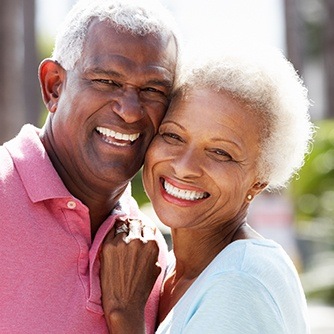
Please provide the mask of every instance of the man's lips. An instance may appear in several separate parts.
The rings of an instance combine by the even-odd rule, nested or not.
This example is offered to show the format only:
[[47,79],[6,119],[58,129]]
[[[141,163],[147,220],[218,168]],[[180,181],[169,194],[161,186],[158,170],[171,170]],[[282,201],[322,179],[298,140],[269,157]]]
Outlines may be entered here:
[[112,144],[119,146],[125,146],[130,145],[139,138],[140,134],[140,133],[127,134],[114,131],[110,129],[103,127],[97,127],[96,130],[103,138],[107,143]]

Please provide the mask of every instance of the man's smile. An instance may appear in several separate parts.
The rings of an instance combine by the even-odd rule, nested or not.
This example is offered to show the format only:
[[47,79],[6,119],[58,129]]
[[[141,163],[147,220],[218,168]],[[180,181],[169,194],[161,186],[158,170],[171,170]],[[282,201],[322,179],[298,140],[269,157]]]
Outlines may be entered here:
[[123,146],[132,145],[134,141],[138,139],[140,135],[140,133],[128,134],[120,133],[104,127],[97,127],[96,130],[100,135],[101,133],[103,140],[110,144],[112,144],[118,146]]

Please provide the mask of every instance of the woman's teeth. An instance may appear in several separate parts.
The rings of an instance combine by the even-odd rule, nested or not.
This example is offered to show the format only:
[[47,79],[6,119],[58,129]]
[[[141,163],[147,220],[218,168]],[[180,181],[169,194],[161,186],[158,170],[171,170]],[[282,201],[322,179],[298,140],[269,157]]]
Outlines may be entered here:
[[180,199],[188,200],[193,201],[204,198],[208,197],[209,194],[205,192],[200,192],[188,190],[186,190],[175,187],[169,183],[165,180],[163,184],[165,191],[170,195]]

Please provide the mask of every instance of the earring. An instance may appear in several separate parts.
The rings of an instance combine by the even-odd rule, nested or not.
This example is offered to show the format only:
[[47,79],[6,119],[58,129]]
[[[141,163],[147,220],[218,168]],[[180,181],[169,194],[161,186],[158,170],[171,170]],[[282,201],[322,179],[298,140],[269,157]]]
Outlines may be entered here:
[[250,194],[247,195],[247,200],[251,201],[253,198],[254,197]]

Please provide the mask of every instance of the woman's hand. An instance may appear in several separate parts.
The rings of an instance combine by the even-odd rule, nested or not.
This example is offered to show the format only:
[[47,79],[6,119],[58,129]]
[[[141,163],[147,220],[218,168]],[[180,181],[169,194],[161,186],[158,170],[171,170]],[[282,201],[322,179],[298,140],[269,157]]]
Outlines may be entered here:
[[[115,227],[109,232],[104,241],[101,253],[101,279],[102,303],[106,319],[109,329],[113,334],[122,333],[145,333],[145,319],[144,314],[145,306],[151,291],[162,269],[157,264],[159,251],[157,243],[152,237],[154,233],[150,227],[144,228],[132,225],[131,219],[128,226],[125,222],[116,222]],[[128,233],[127,226],[131,228]]]

